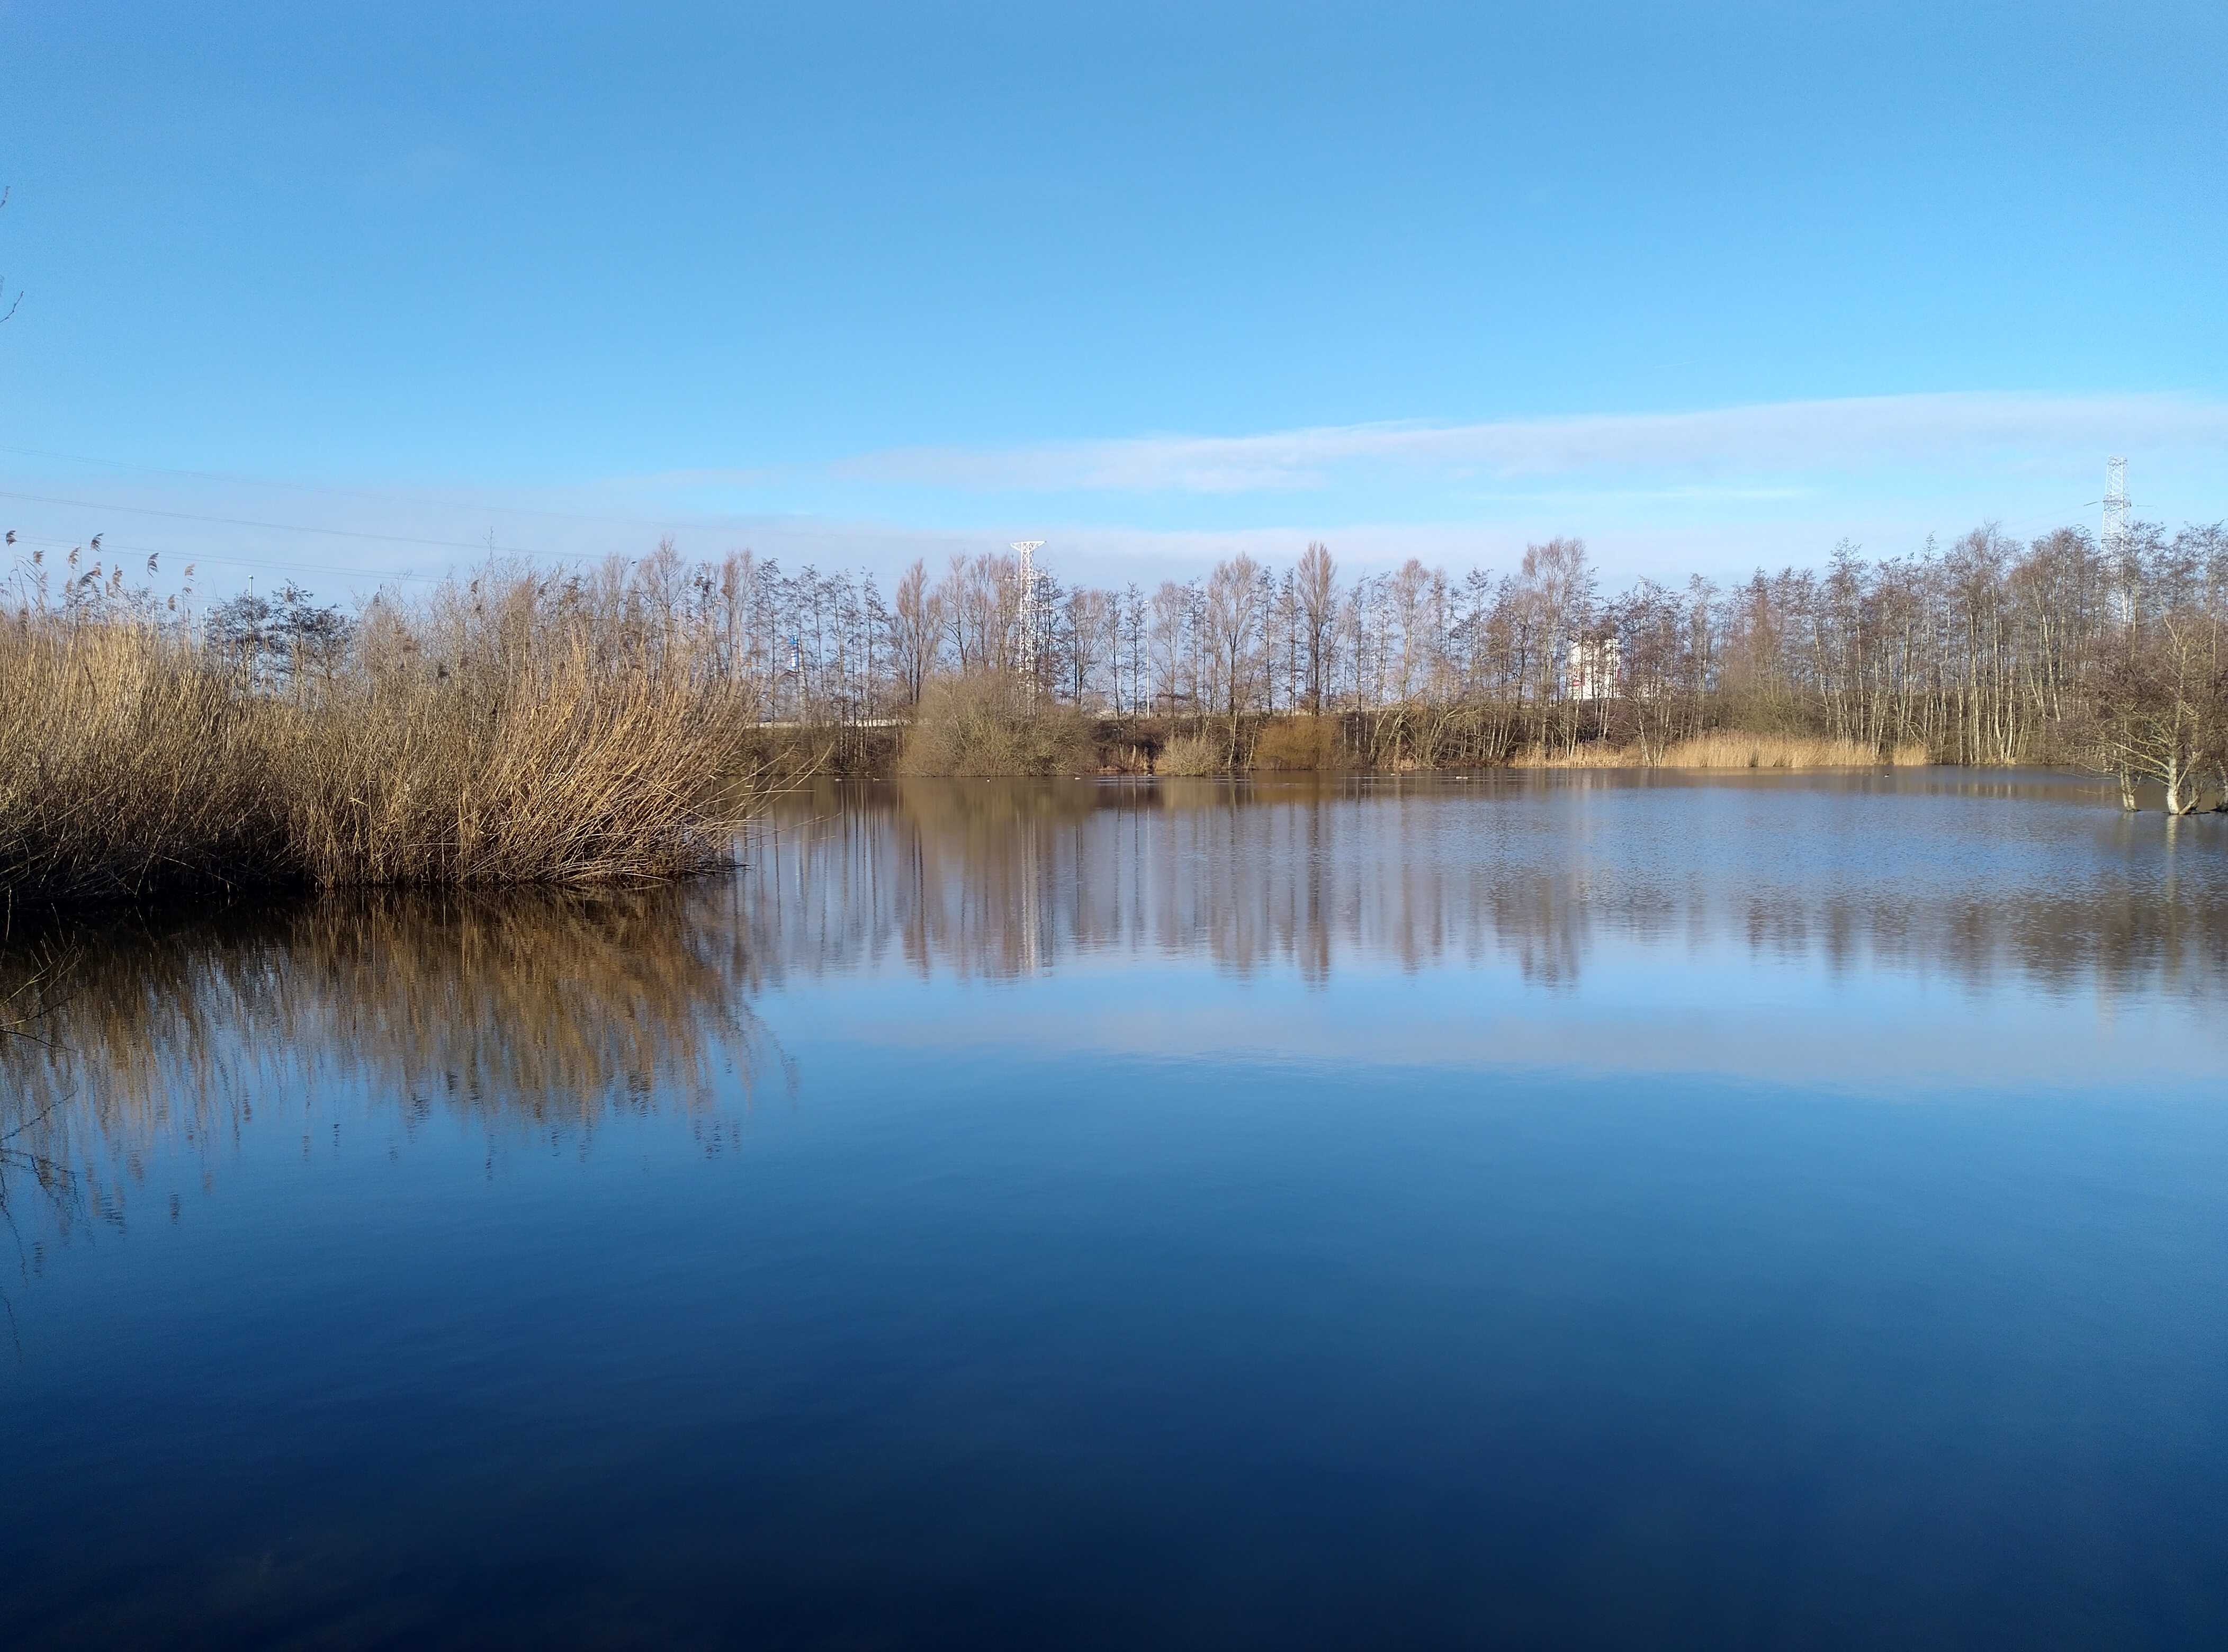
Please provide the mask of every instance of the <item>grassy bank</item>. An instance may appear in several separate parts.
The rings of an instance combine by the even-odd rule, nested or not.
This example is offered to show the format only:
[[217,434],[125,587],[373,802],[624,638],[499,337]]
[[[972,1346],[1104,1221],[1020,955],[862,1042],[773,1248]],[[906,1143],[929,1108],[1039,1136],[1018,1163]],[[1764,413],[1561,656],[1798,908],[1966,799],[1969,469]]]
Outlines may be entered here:
[[22,609],[0,631],[0,888],[15,905],[135,897],[193,887],[567,884],[664,879],[722,862],[747,800],[734,781],[752,709],[713,656],[716,637],[623,565],[593,576],[560,581],[496,572],[408,602],[382,597],[349,619],[323,610],[318,625],[253,629],[158,618],[122,605]]

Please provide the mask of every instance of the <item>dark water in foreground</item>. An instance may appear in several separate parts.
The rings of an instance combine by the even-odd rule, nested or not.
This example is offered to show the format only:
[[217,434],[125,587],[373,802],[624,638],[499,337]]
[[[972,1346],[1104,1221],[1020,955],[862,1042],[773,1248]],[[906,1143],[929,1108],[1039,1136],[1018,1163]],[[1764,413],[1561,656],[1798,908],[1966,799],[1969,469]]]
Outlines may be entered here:
[[[5,1053],[10,1152],[0,1355],[0,1645],[2218,1647],[2228,1643],[2228,829],[2123,817],[2063,779],[1910,776],[1639,785],[1608,775],[1338,788],[853,786],[794,800],[734,879],[636,896],[332,901],[154,923],[87,938],[43,1036]],[[22,1155],[72,1172],[42,1194]]]

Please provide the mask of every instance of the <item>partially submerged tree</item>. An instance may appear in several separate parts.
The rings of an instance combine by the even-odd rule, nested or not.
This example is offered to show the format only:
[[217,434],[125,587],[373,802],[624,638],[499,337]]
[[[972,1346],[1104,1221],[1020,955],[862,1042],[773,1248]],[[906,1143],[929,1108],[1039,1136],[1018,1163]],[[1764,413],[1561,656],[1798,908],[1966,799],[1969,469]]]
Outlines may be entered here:
[[2177,610],[2130,627],[2098,669],[2089,688],[2088,750],[2093,765],[2117,778],[2124,809],[2135,810],[2138,781],[2152,781],[2164,788],[2166,813],[2177,816],[2197,809],[2202,775],[2209,768],[2218,776],[2224,760],[2223,716],[2228,707],[2228,682],[2224,682],[2220,627],[2208,614]]

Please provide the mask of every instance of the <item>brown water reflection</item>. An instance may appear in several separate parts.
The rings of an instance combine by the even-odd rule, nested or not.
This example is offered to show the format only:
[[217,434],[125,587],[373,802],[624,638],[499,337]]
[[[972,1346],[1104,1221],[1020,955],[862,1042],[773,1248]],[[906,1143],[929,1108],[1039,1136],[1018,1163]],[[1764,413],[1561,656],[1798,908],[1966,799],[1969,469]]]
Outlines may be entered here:
[[1574,983],[1607,939],[1946,973],[1977,985],[2001,977],[2209,996],[2228,963],[2228,829],[2212,819],[2174,823],[2097,806],[2096,787],[2069,776],[1935,773],[1725,779],[1597,774],[1499,777],[1471,782],[1094,784],[934,782],[829,785],[791,797],[752,840],[746,887],[753,965],[765,974],[837,972],[900,961],[919,973],[1011,979],[1087,954],[1205,954],[1235,973],[1285,967],[1326,984],[1341,964],[1392,962],[1408,970],[1504,957],[1540,984]]
[[0,952],[0,995],[15,994],[25,1034],[0,1042],[0,1121],[16,1184],[42,1182],[65,1216],[116,1216],[148,1147],[158,1138],[200,1156],[236,1139],[259,1107],[349,1087],[400,1105],[408,1129],[439,1112],[496,1127],[586,1131],[612,1113],[665,1106],[707,1112],[724,1078],[751,1083],[782,1071],[781,1056],[746,1008],[752,973],[734,884],[725,880],[641,891],[375,893],[47,930]]

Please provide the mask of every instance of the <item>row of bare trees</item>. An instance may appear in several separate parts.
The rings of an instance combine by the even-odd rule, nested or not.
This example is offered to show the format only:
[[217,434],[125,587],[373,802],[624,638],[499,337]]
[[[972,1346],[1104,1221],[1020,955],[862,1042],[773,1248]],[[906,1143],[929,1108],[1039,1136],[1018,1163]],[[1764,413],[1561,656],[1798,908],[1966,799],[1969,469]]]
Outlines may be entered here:
[[1760,572],[1739,584],[1641,582],[1605,596],[1581,541],[1563,537],[1528,547],[1514,571],[1454,576],[1412,560],[1392,570],[1348,577],[1321,543],[1281,569],[1239,554],[1196,579],[1115,588],[1066,586],[1043,571],[1024,592],[1015,558],[1001,553],[954,559],[939,574],[916,562],[885,601],[873,578],[782,568],[746,553],[675,576],[719,616],[732,668],[754,679],[770,717],[805,721],[902,718],[934,675],[1019,669],[1025,628],[1034,622],[1038,697],[1104,714],[1232,722],[1286,712],[1341,715],[1363,729],[1372,758],[1484,763],[1599,740],[1649,750],[1716,727],[1828,736],[1882,748],[1921,744],[1938,760],[1980,764],[2088,759],[2133,783],[2155,780],[2181,808],[2222,763],[2228,541],[2220,526],[2136,526],[2110,547],[2074,527],[2020,542],[1987,525],[1944,547],[1873,561],[1844,541],[1821,568]]

